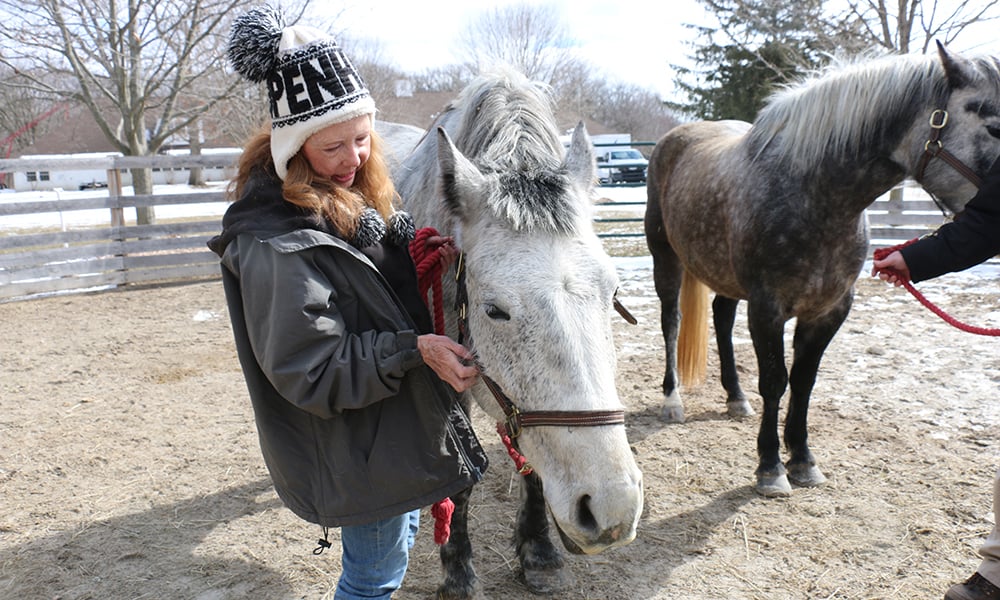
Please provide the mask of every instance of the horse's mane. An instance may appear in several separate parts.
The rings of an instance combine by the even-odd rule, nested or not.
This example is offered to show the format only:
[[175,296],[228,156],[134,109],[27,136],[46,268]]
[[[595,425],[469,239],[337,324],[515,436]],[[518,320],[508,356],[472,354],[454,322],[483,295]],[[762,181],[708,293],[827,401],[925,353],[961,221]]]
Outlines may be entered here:
[[578,216],[574,203],[566,201],[572,187],[569,178],[561,165],[565,150],[559,138],[549,88],[508,67],[499,67],[476,78],[447,108],[441,120],[458,119],[459,124],[454,137],[455,146],[488,177],[495,181],[486,200],[494,215],[507,221],[516,231],[537,229],[566,233],[575,230]]
[[947,88],[943,67],[936,56],[895,55],[865,61],[835,62],[808,79],[774,93],[759,113],[748,136],[752,155],[756,157],[766,149],[776,153],[780,161],[808,170],[816,169],[823,162],[857,158],[878,150],[881,145],[900,133],[914,118],[914,112],[932,98],[943,98]]

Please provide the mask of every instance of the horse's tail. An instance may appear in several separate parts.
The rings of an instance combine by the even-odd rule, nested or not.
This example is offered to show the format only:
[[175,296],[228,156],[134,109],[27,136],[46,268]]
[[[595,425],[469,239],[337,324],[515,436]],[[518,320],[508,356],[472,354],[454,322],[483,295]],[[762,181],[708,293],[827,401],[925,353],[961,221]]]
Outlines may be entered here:
[[704,382],[707,368],[708,338],[709,287],[685,270],[683,274],[680,292],[680,304],[681,320],[677,345],[677,367],[681,384],[686,386],[697,385]]

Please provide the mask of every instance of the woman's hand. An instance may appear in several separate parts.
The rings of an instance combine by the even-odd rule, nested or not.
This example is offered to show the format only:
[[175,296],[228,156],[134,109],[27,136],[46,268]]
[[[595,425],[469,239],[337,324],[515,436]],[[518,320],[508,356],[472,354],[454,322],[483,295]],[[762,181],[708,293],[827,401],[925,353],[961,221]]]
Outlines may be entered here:
[[427,252],[430,253],[436,249],[439,251],[440,263],[443,272],[446,272],[455,261],[459,254],[459,250],[455,247],[453,237],[449,236],[431,236],[426,238],[425,245]]
[[885,281],[899,287],[910,280],[910,275],[908,267],[902,255],[899,251],[893,251],[883,259],[873,261],[872,276],[876,276]]
[[469,389],[474,385],[479,373],[478,369],[473,365],[474,358],[469,350],[449,337],[433,334],[418,335],[417,347],[425,363],[443,380],[449,384],[458,392],[463,392]]

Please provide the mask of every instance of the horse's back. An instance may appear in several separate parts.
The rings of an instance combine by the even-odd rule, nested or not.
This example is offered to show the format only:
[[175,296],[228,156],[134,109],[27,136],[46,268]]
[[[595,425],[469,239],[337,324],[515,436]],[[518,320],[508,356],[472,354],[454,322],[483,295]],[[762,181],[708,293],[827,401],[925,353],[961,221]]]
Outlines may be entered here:
[[[679,125],[668,132],[658,141],[651,156],[648,170],[646,219],[647,237],[651,232],[661,238],[660,242],[669,244],[687,266],[708,284],[713,278],[703,278],[709,271],[718,271],[707,266],[716,262],[717,254],[728,253],[730,241],[724,234],[737,192],[745,180],[748,164],[742,143],[751,124],[741,121],[701,121]],[[727,289],[735,287],[731,275],[726,275],[717,283]]]
[[376,121],[374,128],[385,143],[384,153],[391,172],[395,175],[400,165],[417,145],[427,132],[417,127],[406,124],[383,121]]
[[[669,184],[673,172],[677,169],[712,170],[716,169],[722,160],[735,152],[736,147],[750,128],[750,124],[742,121],[730,120],[721,121],[701,121],[683,124],[673,128],[660,138],[652,153],[649,166],[649,188],[657,188],[658,196],[662,196],[661,186]],[[692,174],[700,177],[699,171]]]
[[671,213],[682,212],[677,218],[687,223],[699,215],[720,208],[725,201],[727,182],[731,180],[733,173],[743,170],[745,162],[741,144],[751,124],[741,121],[725,120],[721,121],[699,121],[680,125],[667,132],[657,143],[650,157],[647,182],[647,210],[659,211],[661,218],[668,218]]

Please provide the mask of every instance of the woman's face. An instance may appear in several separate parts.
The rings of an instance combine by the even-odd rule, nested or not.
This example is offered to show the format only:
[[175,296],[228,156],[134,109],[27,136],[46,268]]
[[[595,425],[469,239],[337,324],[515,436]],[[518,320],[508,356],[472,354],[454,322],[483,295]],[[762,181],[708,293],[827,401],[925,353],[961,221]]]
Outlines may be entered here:
[[362,115],[351,120],[331,125],[315,133],[307,139],[302,148],[303,155],[311,166],[320,176],[328,178],[338,185],[349,187],[353,184],[357,170],[368,160],[371,150],[371,134],[372,124],[370,115]]

